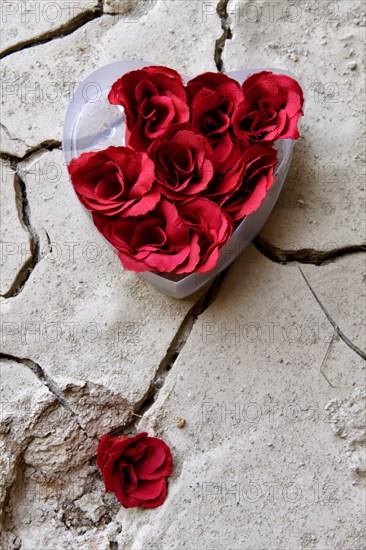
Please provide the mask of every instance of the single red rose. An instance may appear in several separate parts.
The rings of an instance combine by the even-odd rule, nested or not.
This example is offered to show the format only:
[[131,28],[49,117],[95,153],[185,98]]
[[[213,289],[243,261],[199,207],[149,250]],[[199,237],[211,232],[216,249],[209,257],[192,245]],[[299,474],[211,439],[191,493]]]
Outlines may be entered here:
[[183,221],[190,227],[193,234],[198,236],[199,254],[199,261],[194,271],[197,272],[207,272],[213,269],[216,265],[219,259],[220,251],[221,246],[226,243],[231,236],[233,231],[233,225],[230,219],[217,204],[203,197],[199,197],[178,206],[179,213]]
[[227,214],[231,217],[233,221],[239,221],[245,216],[257,210],[274,182],[274,170],[278,161],[277,156],[277,151],[269,145],[265,144],[259,144],[248,148],[245,152],[240,160],[227,175],[222,179],[220,192],[222,197],[220,204]]
[[161,273],[174,273],[180,274],[193,272],[200,259],[200,248],[198,242],[198,235],[191,232],[189,228],[180,217],[176,206],[163,198],[157,205],[155,209],[142,217],[136,218],[123,218],[119,217],[109,218],[99,215],[93,215],[94,222],[97,228],[116,249],[121,262],[125,268],[136,272],[153,271]]
[[298,120],[303,114],[302,108],[304,103],[304,98],[302,90],[298,83],[288,75],[276,74],[266,71],[250,75],[244,82],[242,88],[244,99],[234,112],[232,120],[235,135],[247,144],[262,142],[271,142],[277,139],[296,139],[300,137],[297,126]]
[[113,438],[106,434],[100,438],[97,454],[97,464],[103,477],[106,491],[115,493],[118,499],[125,508],[130,508],[138,506],[142,508],[156,508],[164,503],[167,493],[167,477],[171,474],[172,466],[172,456],[169,447],[159,438],[150,437],[144,432],[131,437],[122,436]]
[[186,200],[204,192],[213,176],[212,151],[205,137],[188,123],[171,125],[161,137],[154,141],[148,151],[148,155],[154,162],[158,189],[162,195],[177,202]]
[[155,183],[154,163],[148,158],[146,153],[137,152],[125,147],[110,147],[103,151],[84,153],[71,161],[68,168],[74,188],[81,202],[89,211],[102,213],[107,216],[112,216],[118,214],[122,216],[135,216],[142,215],[154,208],[160,198],[160,194]]
[[219,256],[219,248],[230,238],[233,228],[231,220],[218,205],[205,198],[199,197],[177,206],[165,199],[161,200],[154,210],[142,217],[134,218],[108,217],[96,214],[92,215],[97,228],[116,249],[122,264],[126,269],[138,272],[151,271],[161,273],[185,274],[208,271],[216,266]]
[[212,73],[208,72],[198,76],[188,82],[187,87],[187,92],[188,100],[191,110],[191,117],[192,123],[202,134],[206,136],[214,152],[214,165],[215,169],[220,169],[222,165],[228,159],[232,152],[233,144],[230,130],[231,124],[231,118],[235,110],[243,99],[243,93],[237,81],[222,73]]
[[146,151],[153,140],[162,135],[171,123],[181,123],[189,120],[189,110],[186,100],[186,93],[181,76],[175,71],[166,67],[150,66],[142,69],[127,73],[114,83],[108,96],[110,103],[123,106],[126,116],[126,144],[139,151]]

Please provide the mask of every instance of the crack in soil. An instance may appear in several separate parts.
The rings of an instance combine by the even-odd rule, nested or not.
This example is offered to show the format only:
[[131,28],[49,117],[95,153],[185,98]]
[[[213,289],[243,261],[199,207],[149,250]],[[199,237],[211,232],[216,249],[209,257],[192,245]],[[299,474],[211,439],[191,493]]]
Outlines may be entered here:
[[359,253],[366,251],[366,244],[354,245],[349,245],[342,248],[339,248],[326,251],[320,251],[313,249],[283,250],[266,241],[262,237],[258,236],[252,241],[257,250],[268,259],[276,263],[285,264],[293,262],[297,262],[305,264],[321,265],[348,254]]
[[47,389],[52,393],[63,408],[69,412],[74,419],[77,424],[84,433],[86,433],[86,431],[75,412],[64,397],[62,391],[52,379],[48,376],[44,370],[39,364],[32,360],[28,358],[21,358],[10,354],[0,353],[0,359],[7,361],[12,361],[17,363],[23,365],[27,366]]
[[[39,237],[31,222],[30,210],[25,183],[17,171],[19,163],[24,161],[36,154],[61,148],[61,142],[56,140],[49,140],[38,145],[29,150],[22,158],[15,157],[11,155],[0,153],[0,158],[7,161],[16,172],[14,176],[14,187],[19,220],[26,231],[28,232],[30,241],[30,252],[31,256],[22,266],[19,270],[9,290],[0,296],[7,299],[15,297],[22,291],[32,272],[41,259],[39,241]],[[50,249],[52,249],[48,234],[46,233]]]
[[230,268],[228,268],[215,278],[215,279],[207,291],[189,311],[183,320],[158,368],[152,381],[148,389],[143,397],[136,405],[132,414],[132,420],[126,423],[120,428],[115,429],[109,434],[112,436],[124,435],[129,434],[135,430],[137,422],[144,416],[157,400],[158,395],[164,384],[169,373],[172,369],[189,338],[195,324],[200,316],[215,300],[226,276]]
[[36,37],[27,39],[7,48],[2,52],[0,54],[0,59],[3,59],[10,55],[38,45],[46,43],[58,38],[60,38],[69,35],[91,21],[104,15],[102,4],[102,0],[99,0],[98,6],[92,9],[89,9],[77,15],[64,24],[57,28],[46,32]]
[[60,149],[62,145],[60,141],[56,140],[47,140],[31,148],[27,151],[23,157],[19,157],[5,152],[0,152],[0,159],[9,162],[14,169],[17,164],[22,162],[34,155],[43,152],[50,152],[56,149]]
[[310,284],[307,278],[300,267],[299,268],[300,272],[313,296],[337,334],[344,341],[347,346],[351,349],[363,359],[366,360],[366,353],[364,352],[355,345],[349,339],[343,332],[333,319],[319,298]]
[[214,59],[218,72],[224,72],[224,66],[222,58],[223,51],[225,47],[226,40],[232,39],[233,34],[229,24],[229,15],[227,11],[227,8],[229,0],[220,0],[216,7],[216,11],[221,20],[221,27],[223,31],[222,35],[215,41]]
[[327,376],[323,368],[331,349],[333,342],[337,340],[335,332],[333,335],[329,343],[325,354],[320,367],[320,371],[322,375],[325,379],[331,388],[336,389],[337,387],[332,384],[330,380]]
[[30,211],[25,184],[18,174],[14,174],[14,186],[16,198],[16,204],[20,221],[23,227],[25,228],[29,235],[30,241],[30,249],[31,257],[23,264],[10,288],[2,297],[7,299],[17,296],[22,291],[32,272],[40,260],[39,236],[32,225],[30,219]]

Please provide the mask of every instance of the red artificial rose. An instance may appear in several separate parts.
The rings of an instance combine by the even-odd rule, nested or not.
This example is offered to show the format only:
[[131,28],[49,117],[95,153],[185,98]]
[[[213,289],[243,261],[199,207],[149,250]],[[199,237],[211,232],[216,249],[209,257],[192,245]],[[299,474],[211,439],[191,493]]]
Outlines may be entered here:
[[198,243],[200,251],[200,258],[194,272],[207,272],[213,269],[216,265],[219,259],[219,251],[222,245],[226,243],[232,234],[233,228],[233,224],[229,218],[218,205],[206,198],[200,197],[178,206],[179,213],[183,221],[190,227],[193,234],[198,236]]
[[269,142],[279,139],[296,139],[300,137],[297,126],[299,117],[303,115],[302,109],[304,101],[302,89],[296,81],[287,75],[273,73],[265,71],[249,76],[242,85],[244,100],[237,108],[233,116],[233,126],[236,136],[247,144],[258,142]]
[[228,239],[232,233],[232,224],[229,218],[216,204],[205,198],[196,198],[178,207],[166,199],[162,199],[153,211],[140,218],[123,218],[119,217],[109,218],[99,215],[93,215],[95,225],[104,236],[116,249],[122,264],[127,269],[137,272],[154,271],[160,273],[189,274],[195,271],[199,272],[208,271],[216,265],[219,255],[219,249]]
[[94,222],[97,228],[116,249],[121,262],[126,269],[138,272],[153,271],[161,273],[175,273],[180,274],[193,272],[198,263],[200,251],[197,235],[191,235],[190,229],[180,218],[176,206],[163,198],[153,211],[140,218],[108,218],[98,215],[93,216]]
[[189,110],[186,100],[186,94],[181,76],[175,71],[166,67],[152,66],[127,73],[114,83],[108,97],[110,103],[123,106],[125,111],[127,128],[126,133],[126,144],[140,151],[146,151],[153,140],[163,134],[169,124],[189,121]]
[[90,211],[102,213],[107,216],[112,216],[118,214],[122,216],[136,216],[144,214],[155,207],[160,198],[160,194],[155,184],[154,164],[148,157],[146,153],[136,152],[126,147],[110,147],[103,151],[85,153],[71,161],[68,168],[74,188],[82,204]]
[[115,493],[118,499],[125,508],[130,508],[138,506],[142,508],[156,508],[164,503],[167,493],[167,477],[171,474],[172,466],[172,456],[169,447],[159,438],[150,437],[145,433],[140,433],[132,437],[123,436],[112,438],[106,434],[101,437],[98,447],[97,456],[97,464],[103,477],[106,491]]
[[189,123],[173,125],[158,139],[154,141],[148,151],[149,157],[154,161],[156,178],[158,183],[158,188],[163,196],[176,201],[183,201],[204,192],[213,176],[212,151],[205,137],[189,124]]
[[232,114],[243,99],[243,94],[237,81],[233,80],[223,73],[212,73],[208,72],[198,76],[188,82],[187,87],[187,95],[191,110],[191,117],[192,123],[202,134],[206,136],[214,152],[214,163],[215,169],[220,169],[222,165],[229,157],[232,153],[234,145],[232,140],[230,131]]
[[239,221],[245,216],[257,210],[274,182],[274,169],[277,163],[277,151],[269,145],[265,144],[259,144],[248,148],[245,152],[240,160],[233,168],[223,179],[220,183],[220,195],[223,197],[220,202],[221,206],[232,219],[234,221]]

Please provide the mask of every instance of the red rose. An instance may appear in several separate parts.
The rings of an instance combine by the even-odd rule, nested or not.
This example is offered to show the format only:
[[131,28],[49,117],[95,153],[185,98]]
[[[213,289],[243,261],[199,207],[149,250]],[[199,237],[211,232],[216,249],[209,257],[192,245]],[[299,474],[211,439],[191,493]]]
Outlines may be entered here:
[[242,86],[244,100],[237,108],[233,116],[233,126],[236,136],[246,143],[270,141],[287,138],[294,139],[300,138],[297,126],[298,118],[303,115],[302,109],[304,101],[302,89],[295,80],[285,75],[263,71],[247,77]]
[[138,272],[153,271],[160,273],[186,274],[195,271],[199,272],[208,271],[216,265],[219,257],[219,249],[228,239],[232,233],[232,224],[229,218],[216,204],[205,198],[196,198],[178,207],[166,199],[162,199],[153,211],[140,218],[123,218],[119,217],[109,218],[99,215],[93,215],[95,225],[104,236],[116,249],[123,266],[127,269]]
[[248,148],[243,155],[239,162],[233,168],[223,179],[221,183],[221,191],[224,197],[221,201],[221,206],[234,221],[239,221],[245,216],[257,210],[274,182],[274,169],[277,163],[277,151],[269,145],[263,144],[259,144]]
[[98,215],[93,216],[94,222],[97,228],[116,249],[122,264],[126,269],[138,272],[151,271],[162,273],[175,273],[180,274],[192,272],[198,263],[200,251],[197,234],[192,235],[188,226],[183,222],[178,213],[176,206],[163,198],[153,211],[140,218],[109,218]]
[[144,214],[155,207],[160,198],[159,192],[154,184],[155,180],[154,165],[145,153],[136,152],[126,147],[110,147],[104,151],[84,153],[79,157],[72,160],[68,168],[74,188],[82,204],[89,210],[95,212],[100,212],[107,216],[118,214],[122,216],[136,216]]
[[124,507],[129,508],[138,506],[144,508],[156,508],[164,503],[167,493],[167,477],[171,474],[172,466],[172,457],[170,449],[161,439],[150,437],[145,433],[140,433],[132,437],[121,436],[116,438],[111,438],[106,434],[101,437],[98,447],[97,456],[97,463],[104,480],[106,492],[113,492]]
[[243,99],[243,95],[238,82],[221,73],[204,73],[189,81],[187,85],[187,93],[188,99],[191,109],[191,117],[192,123],[202,134],[206,136],[214,152],[214,164],[216,170],[227,160],[231,153],[234,146],[231,137],[230,128],[232,115],[234,111]]
[[156,178],[158,183],[158,188],[162,195],[176,201],[183,201],[203,192],[207,187],[213,176],[212,151],[205,137],[188,123],[177,125],[172,125],[158,140],[154,141],[148,151],[149,157],[154,161]]
[[194,235],[198,235],[198,243],[200,251],[200,258],[194,272],[207,272],[215,267],[219,259],[219,250],[223,244],[227,242],[231,235],[233,230],[233,226],[231,221],[219,206],[206,198],[200,197],[183,204],[178,207],[179,213],[182,219],[191,229]]
[[181,76],[175,71],[165,67],[153,66],[127,73],[114,83],[108,97],[110,103],[123,106],[125,111],[127,128],[126,133],[126,144],[137,150],[146,151],[152,141],[164,133],[169,124],[189,121],[189,110],[186,100],[186,94]]

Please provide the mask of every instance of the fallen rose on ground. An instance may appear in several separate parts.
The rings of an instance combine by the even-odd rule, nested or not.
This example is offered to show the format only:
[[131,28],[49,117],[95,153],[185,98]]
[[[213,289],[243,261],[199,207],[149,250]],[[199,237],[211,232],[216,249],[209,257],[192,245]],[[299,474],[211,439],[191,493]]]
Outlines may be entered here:
[[97,464],[103,477],[106,491],[115,493],[118,499],[125,508],[139,507],[144,508],[156,508],[164,503],[167,493],[167,477],[171,474],[172,466],[172,456],[169,447],[159,438],[150,437],[144,432],[131,437],[121,436],[113,438],[106,434],[100,438],[97,454]]

